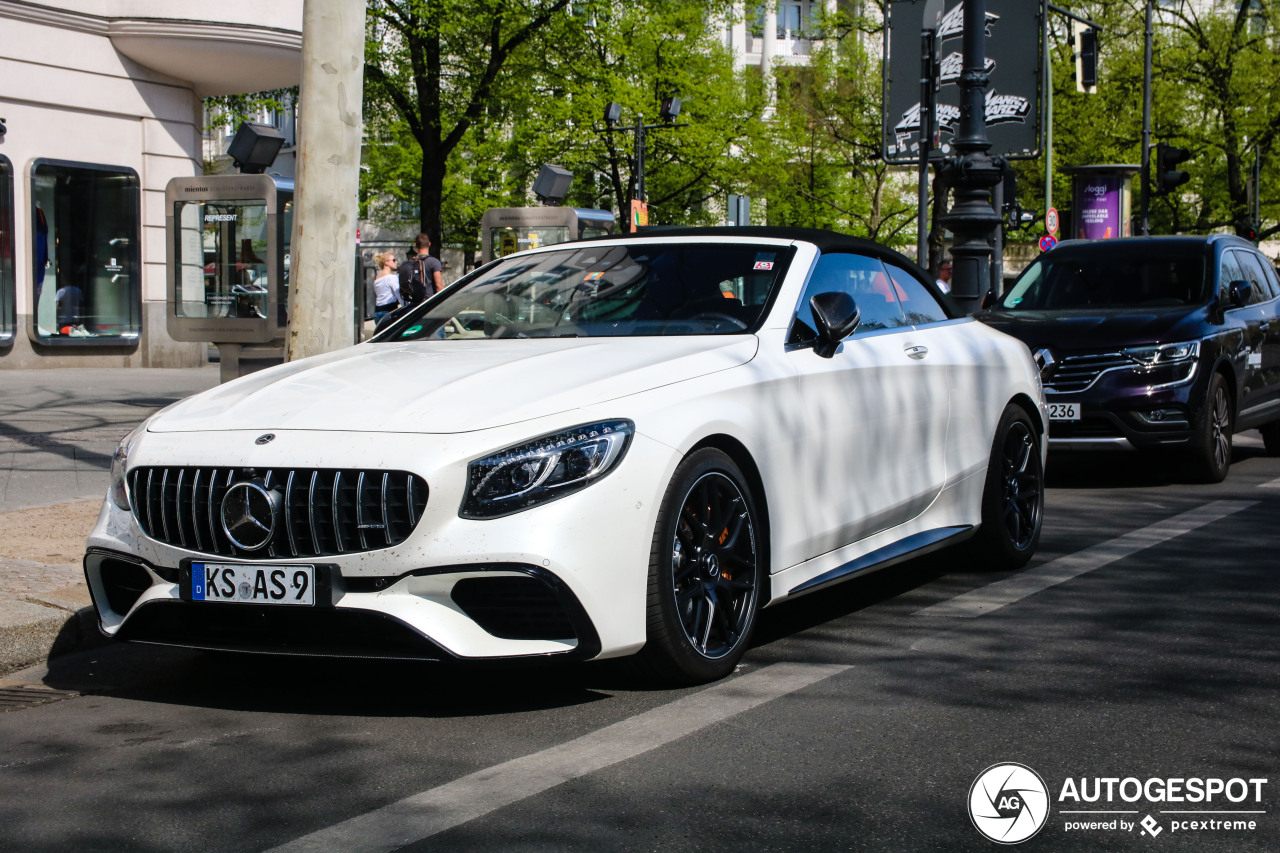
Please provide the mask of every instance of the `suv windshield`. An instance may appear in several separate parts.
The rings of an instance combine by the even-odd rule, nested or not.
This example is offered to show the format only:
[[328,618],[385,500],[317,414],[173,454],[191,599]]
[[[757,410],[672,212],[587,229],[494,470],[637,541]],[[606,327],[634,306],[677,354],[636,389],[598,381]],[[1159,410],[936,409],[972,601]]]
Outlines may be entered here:
[[685,243],[637,244],[569,248],[507,258],[485,269],[457,291],[433,301],[374,339],[380,342],[435,339],[710,335],[743,333],[757,326],[795,251],[789,246],[738,244]]
[[998,304],[998,308],[1014,311],[1035,311],[1067,309],[1112,309],[1153,308],[1198,305],[1206,300],[1206,252],[1204,244],[1115,241],[1059,247],[1044,254],[1028,267]]

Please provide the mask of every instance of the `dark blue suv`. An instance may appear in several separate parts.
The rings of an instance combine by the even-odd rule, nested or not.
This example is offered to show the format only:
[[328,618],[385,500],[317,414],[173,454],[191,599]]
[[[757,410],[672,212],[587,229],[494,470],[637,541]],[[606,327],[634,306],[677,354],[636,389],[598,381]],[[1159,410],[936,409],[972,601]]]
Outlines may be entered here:
[[1224,479],[1230,466],[1232,433],[1251,428],[1260,428],[1269,454],[1280,455],[1280,280],[1272,263],[1248,242],[1230,235],[1150,237],[1065,242],[1035,260],[994,307],[977,318],[1024,341],[1037,357],[1050,409],[1050,449],[1098,449],[1112,447],[1174,450],[1183,455],[1196,479],[1214,482]]

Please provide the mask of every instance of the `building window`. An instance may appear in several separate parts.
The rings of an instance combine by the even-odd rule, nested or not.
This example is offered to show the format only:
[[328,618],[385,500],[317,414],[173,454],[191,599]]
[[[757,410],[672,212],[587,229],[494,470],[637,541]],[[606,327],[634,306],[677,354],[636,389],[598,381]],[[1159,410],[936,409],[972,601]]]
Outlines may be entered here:
[[10,161],[0,154],[0,347],[12,344],[15,330],[15,306],[16,294],[14,260],[15,253],[13,195],[13,170]]
[[140,258],[140,193],[138,176],[132,169],[37,159],[31,173],[33,253],[33,338],[41,343],[110,345],[135,342],[139,334],[141,322]]

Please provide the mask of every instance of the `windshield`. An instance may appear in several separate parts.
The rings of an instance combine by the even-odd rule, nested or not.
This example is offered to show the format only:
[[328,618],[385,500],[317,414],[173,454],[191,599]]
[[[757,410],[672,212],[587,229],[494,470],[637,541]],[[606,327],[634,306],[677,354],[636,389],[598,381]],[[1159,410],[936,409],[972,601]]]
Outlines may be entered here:
[[1198,305],[1206,300],[1205,252],[1203,244],[1143,243],[1116,241],[1063,247],[1045,253],[1025,270],[999,304],[999,308],[1014,311],[1044,310],[1153,308]]
[[433,339],[649,336],[732,334],[750,331],[763,319],[764,311],[794,252],[791,247],[743,244],[680,243],[636,244],[569,248],[506,258],[483,270],[461,288],[427,304],[374,339],[379,342]]

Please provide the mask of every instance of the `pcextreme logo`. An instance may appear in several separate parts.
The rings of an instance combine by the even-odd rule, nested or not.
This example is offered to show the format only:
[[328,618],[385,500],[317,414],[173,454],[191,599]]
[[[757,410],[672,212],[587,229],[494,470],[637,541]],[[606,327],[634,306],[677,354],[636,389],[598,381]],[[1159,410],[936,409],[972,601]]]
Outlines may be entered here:
[[[1263,798],[1267,778],[1091,776],[1065,777],[1057,795],[1057,809],[1064,833],[1121,834],[1153,840],[1167,830],[1171,836],[1190,832],[1219,836],[1255,832],[1266,813]],[[1001,844],[1016,844],[1034,837],[1047,823],[1051,806],[1049,791],[1042,777],[1028,766],[1010,761],[989,766],[975,780],[969,789],[968,808],[972,823],[984,837]]]

